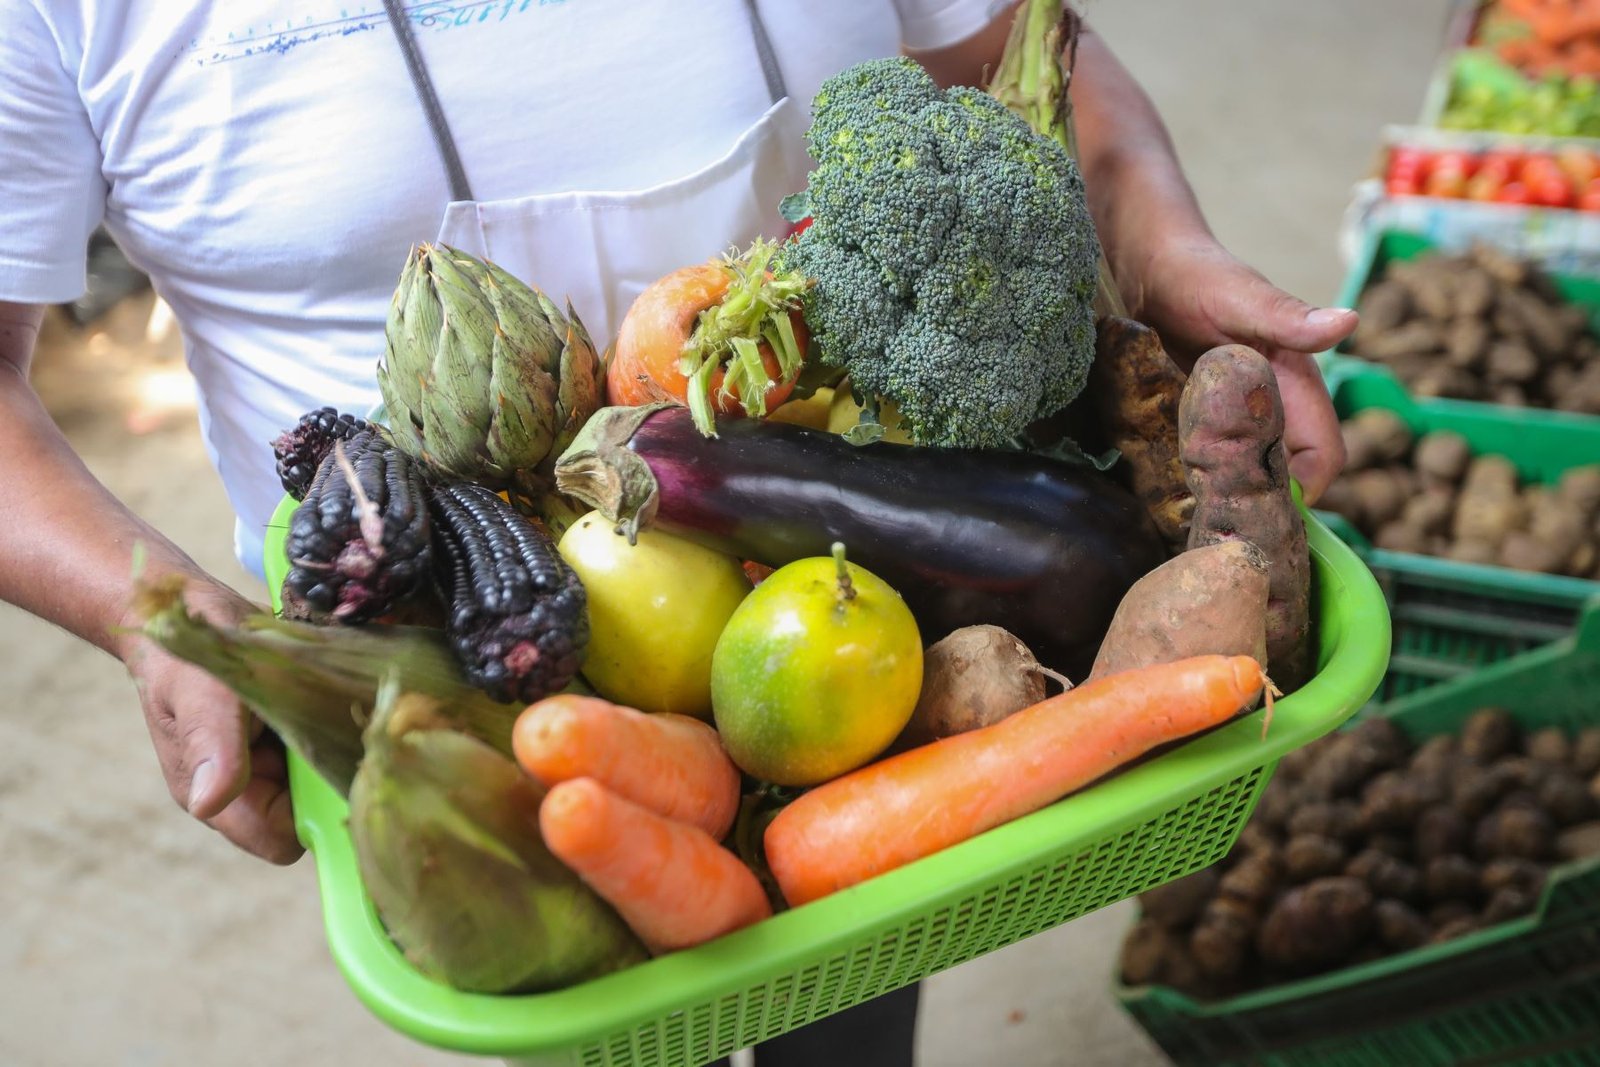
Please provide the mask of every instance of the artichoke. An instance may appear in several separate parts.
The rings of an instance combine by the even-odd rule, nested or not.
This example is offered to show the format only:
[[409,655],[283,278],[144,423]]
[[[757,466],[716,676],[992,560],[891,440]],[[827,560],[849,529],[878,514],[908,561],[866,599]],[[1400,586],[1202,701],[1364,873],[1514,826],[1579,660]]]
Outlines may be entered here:
[[617,914],[547,850],[539,833],[537,814],[545,790],[501,753],[456,729],[440,702],[388,683],[380,692],[377,708],[363,738],[367,750],[350,791],[349,826],[363,883],[391,937],[412,964],[425,974],[463,991],[492,993],[533,992],[563,987],[645,960],[648,954]]
[[378,368],[378,381],[394,438],[411,455],[452,476],[532,499],[538,510],[553,488],[552,463],[602,401],[602,368],[593,344],[569,302],[564,313],[544,294],[494,265],[451,247],[422,245],[409,255],[389,311],[384,358]]

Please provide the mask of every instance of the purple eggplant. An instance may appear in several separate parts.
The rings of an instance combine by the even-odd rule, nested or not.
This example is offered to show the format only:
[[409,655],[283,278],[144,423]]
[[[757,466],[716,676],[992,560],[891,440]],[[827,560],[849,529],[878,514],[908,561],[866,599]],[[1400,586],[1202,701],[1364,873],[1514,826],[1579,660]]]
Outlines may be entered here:
[[1089,467],[1015,451],[963,451],[892,444],[852,445],[838,435],[775,422],[744,419],[719,421],[717,439],[701,435],[685,407],[659,406],[603,409],[595,415],[556,466],[559,490],[597,509],[632,536],[641,527],[659,528],[774,568],[804,557],[827,555],[832,542],[843,541],[852,560],[886,580],[906,599],[928,643],[964,625],[987,623],[1003,627],[1021,639],[1043,663],[1078,679],[1086,674],[1119,602],[1132,583],[1166,559],[1162,543],[1144,508],[1129,493]]

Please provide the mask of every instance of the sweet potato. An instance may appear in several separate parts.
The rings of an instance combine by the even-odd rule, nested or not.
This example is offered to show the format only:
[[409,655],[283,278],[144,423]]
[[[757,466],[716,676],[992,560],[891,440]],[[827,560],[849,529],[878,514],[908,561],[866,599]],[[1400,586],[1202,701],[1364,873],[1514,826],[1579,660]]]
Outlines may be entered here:
[[1209,351],[1198,360],[1180,402],[1181,456],[1196,504],[1188,540],[1191,550],[1230,540],[1249,540],[1270,562],[1266,633],[1267,654],[1275,682],[1286,691],[1301,685],[1311,672],[1309,596],[1310,566],[1304,524],[1292,497],[1283,440],[1284,412],[1273,369],[1262,355],[1242,345],[1226,345]]
[[900,740],[907,746],[926,743],[993,724],[1046,698],[1045,676],[1060,677],[1040,665],[1022,641],[999,626],[977,625],[959,628],[928,648],[923,656],[923,682],[920,697]]
[[1267,559],[1259,549],[1245,541],[1232,539],[1184,552],[1136,581],[1121,601],[1089,675],[1089,681],[1124,670],[1206,654],[1250,655],[1270,669],[1266,647],[1266,617],[1269,579]]
[[1129,485],[1148,511],[1171,551],[1180,552],[1186,546],[1194,499],[1186,483],[1179,455],[1178,409],[1185,376],[1166,354],[1156,333],[1136,321],[1109,316],[1099,322],[1096,354],[1088,384],[1089,397],[1098,411],[1108,444],[1120,451]]

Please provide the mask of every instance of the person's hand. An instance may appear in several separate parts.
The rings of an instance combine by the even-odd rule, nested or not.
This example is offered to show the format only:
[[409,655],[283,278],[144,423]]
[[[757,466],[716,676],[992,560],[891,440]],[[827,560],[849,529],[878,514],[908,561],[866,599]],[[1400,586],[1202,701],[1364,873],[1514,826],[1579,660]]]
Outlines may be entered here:
[[1319,498],[1343,466],[1345,455],[1339,422],[1312,353],[1324,351],[1350,335],[1357,323],[1357,313],[1348,309],[1315,308],[1287,294],[1223,249],[1208,233],[1182,240],[1159,243],[1134,269],[1134,279],[1121,285],[1132,316],[1156,330],[1177,363],[1187,371],[1202,353],[1221,344],[1240,343],[1261,352],[1274,366],[1285,410],[1285,441],[1291,473],[1300,483],[1308,506]]
[[[148,728],[170,793],[178,805],[244,850],[275,864],[292,864],[303,852],[294,831],[284,754],[280,742],[247,712],[229,689],[200,668],[176,658],[142,637],[130,637],[121,655],[139,691]],[[233,622],[251,610],[250,604],[221,585],[192,583],[186,598],[193,611],[216,622]]]

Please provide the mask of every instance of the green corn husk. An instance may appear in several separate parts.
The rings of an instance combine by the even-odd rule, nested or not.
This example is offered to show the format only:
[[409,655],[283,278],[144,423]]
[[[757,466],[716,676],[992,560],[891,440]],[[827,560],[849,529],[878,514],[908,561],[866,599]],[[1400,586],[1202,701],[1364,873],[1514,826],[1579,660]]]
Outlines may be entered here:
[[366,754],[350,791],[350,830],[363,883],[393,940],[417,969],[459,990],[488,993],[537,992],[573,984],[646,960],[647,953],[619,916],[546,849],[538,830],[537,813],[545,791],[509,759],[457,729],[435,699],[401,692],[394,682],[386,683],[365,736]]
[[[1069,94],[1071,75],[1069,51],[1074,52],[1080,17],[1060,0],[1026,0],[1017,11],[1000,62],[992,76],[986,91],[1023,119],[1037,133],[1057,141],[1075,161],[1079,159]],[[1126,317],[1127,311],[1103,251],[1099,256],[1096,307],[1099,314]]]
[[279,619],[264,611],[249,616],[232,626],[220,626],[192,613],[184,602],[182,578],[167,578],[141,588],[135,606],[143,618],[142,633],[175,656],[200,666],[231,688],[250,709],[341,794],[347,794],[363,752],[362,735],[376,701],[380,683],[392,671],[406,689],[446,701],[471,733],[509,756],[511,729],[521,708],[494,700],[468,683],[441,631],[408,627],[324,627]]
[[539,506],[551,491],[553,461],[600,404],[603,391],[602,365],[592,342],[569,303],[563,312],[545,295],[492,264],[447,246],[421,245],[408,256],[387,317],[385,354],[376,374],[392,432],[401,448],[446,474],[526,497]]

